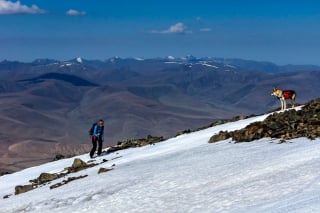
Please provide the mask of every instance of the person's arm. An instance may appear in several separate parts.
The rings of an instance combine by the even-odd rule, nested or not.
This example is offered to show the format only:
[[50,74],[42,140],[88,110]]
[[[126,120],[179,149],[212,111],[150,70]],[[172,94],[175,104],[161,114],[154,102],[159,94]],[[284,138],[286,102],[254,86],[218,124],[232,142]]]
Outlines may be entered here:
[[99,135],[97,131],[98,125],[95,125],[93,133],[93,135],[96,137],[100,136]]

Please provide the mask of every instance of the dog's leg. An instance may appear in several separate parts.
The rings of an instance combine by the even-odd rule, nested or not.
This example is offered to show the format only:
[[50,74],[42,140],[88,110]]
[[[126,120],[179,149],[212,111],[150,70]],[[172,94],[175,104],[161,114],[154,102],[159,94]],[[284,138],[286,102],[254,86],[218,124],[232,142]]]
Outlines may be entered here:
[[286,108],[286,102],[284,98],[282,97],[280,98],[281,104],[281,110],[285,110]]
[[291,103],[292,101],[292,108],[294,108],[295,104],[296,93],[295,95],[295,92],[292,96]]
[[291,105],[292,107],[290,108],[294,108],[294,101],[295,100],[291,99]]

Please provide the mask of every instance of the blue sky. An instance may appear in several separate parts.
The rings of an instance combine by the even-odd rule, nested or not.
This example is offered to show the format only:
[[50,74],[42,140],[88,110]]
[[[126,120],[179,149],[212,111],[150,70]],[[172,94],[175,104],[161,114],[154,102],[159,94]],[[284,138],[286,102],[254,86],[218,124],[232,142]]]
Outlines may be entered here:
[[125,57],[141,57],[146,58],[172,56],[179,57],[191,54],[198,57],[209,56],[213,57],[240,58],[274,62],[278,64],[320,64],[318,55],[320,48],[320,2],[313,0],[276,0],[232,0],[183,1],[165,0],[63,0],[26,0],[14,1],[0,0],[0,61],[5,59],[10,60],[31,61],[37,58],[49,58],[61,60],[66,60],[78,57],[90,59],[106,59],[114,56]]

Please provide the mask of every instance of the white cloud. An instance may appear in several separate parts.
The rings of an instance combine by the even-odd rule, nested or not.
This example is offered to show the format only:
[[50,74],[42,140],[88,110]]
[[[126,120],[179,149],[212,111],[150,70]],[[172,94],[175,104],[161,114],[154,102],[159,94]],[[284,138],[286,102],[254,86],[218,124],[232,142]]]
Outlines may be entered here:
[[180,23],[177,23],[169,27],[168,29],[164,30],[155,30],[151,31],[152,33],[165,34],[190,34],[193,32],[187,29],[187,28],[183,23],[179,22]]
[[86,12],[84,11],[79,11],[72,9],[71,9],[67,11],[66,14],[72,16],[81,16],[86,15]]
[[46,11],[41,9],[36,5],[32,5],[31,7],[24,5],[21,4],[20,1],[13,2],[5,0],[0,0],[0,15],[19,14],[38,14],[45,13]]
[[213,30],[210,28],[201,28],[200,31],[203,32],[209,32]]

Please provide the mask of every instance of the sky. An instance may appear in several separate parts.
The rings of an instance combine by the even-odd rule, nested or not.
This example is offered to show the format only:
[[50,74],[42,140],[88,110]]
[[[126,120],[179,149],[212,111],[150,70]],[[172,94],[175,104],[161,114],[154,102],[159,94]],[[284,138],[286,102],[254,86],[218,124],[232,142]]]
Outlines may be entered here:
[[[72,173],[22,194],[14,195],[16,185],[27,185],[42,173],[57,173],[62,174],[66,168],[71,166],[76,157],[89,164],[90,156],[86,154],[45,164],[0,177],[0,212],[12,213],[19,212],[45,213],[84,212],[132,213],[151,212],[155,213],[170,212],[222,212],[251,213],[262,212],[275,213],[292,212],[299,213],[318,212],[320,207],[320,183],[319,170],[320,138],[312,141],[306,138],[298,138],[280,144],[278,139],[265,138],[248,143],[234,143],[229,139],[215,143],[208,143],[211,136],[222,131],[231,131],[240,129],[254,122],[264,120],[269,114],[259,116],[220,125],[192,133],[181,135],[153,145],[122,150],[94,158],[93,162],[99,165],[78,172]],[[84,176],[57,188],[50,189],[54,184],[62,183],[70,178]],[[99,168],[114,168],[110,171],[98,174]],[[8,199],[2,199],[7,195]]]
[[171,56],[178,57],[193,55],[197,57],[215,57],[248,59],[273,62],[279,64],[313,64],[320,65],[318,55],[320,48],[320,2],[315,0],[241,0],[201,0],[195,1],[167,0],[42,0],[0,0],[0,61],[5,60],[33,61],[38,58],[48,58],[60,60],[67,60],[77,57],[102,60],[116,56],[125,58],[130,57],[150,58]]

